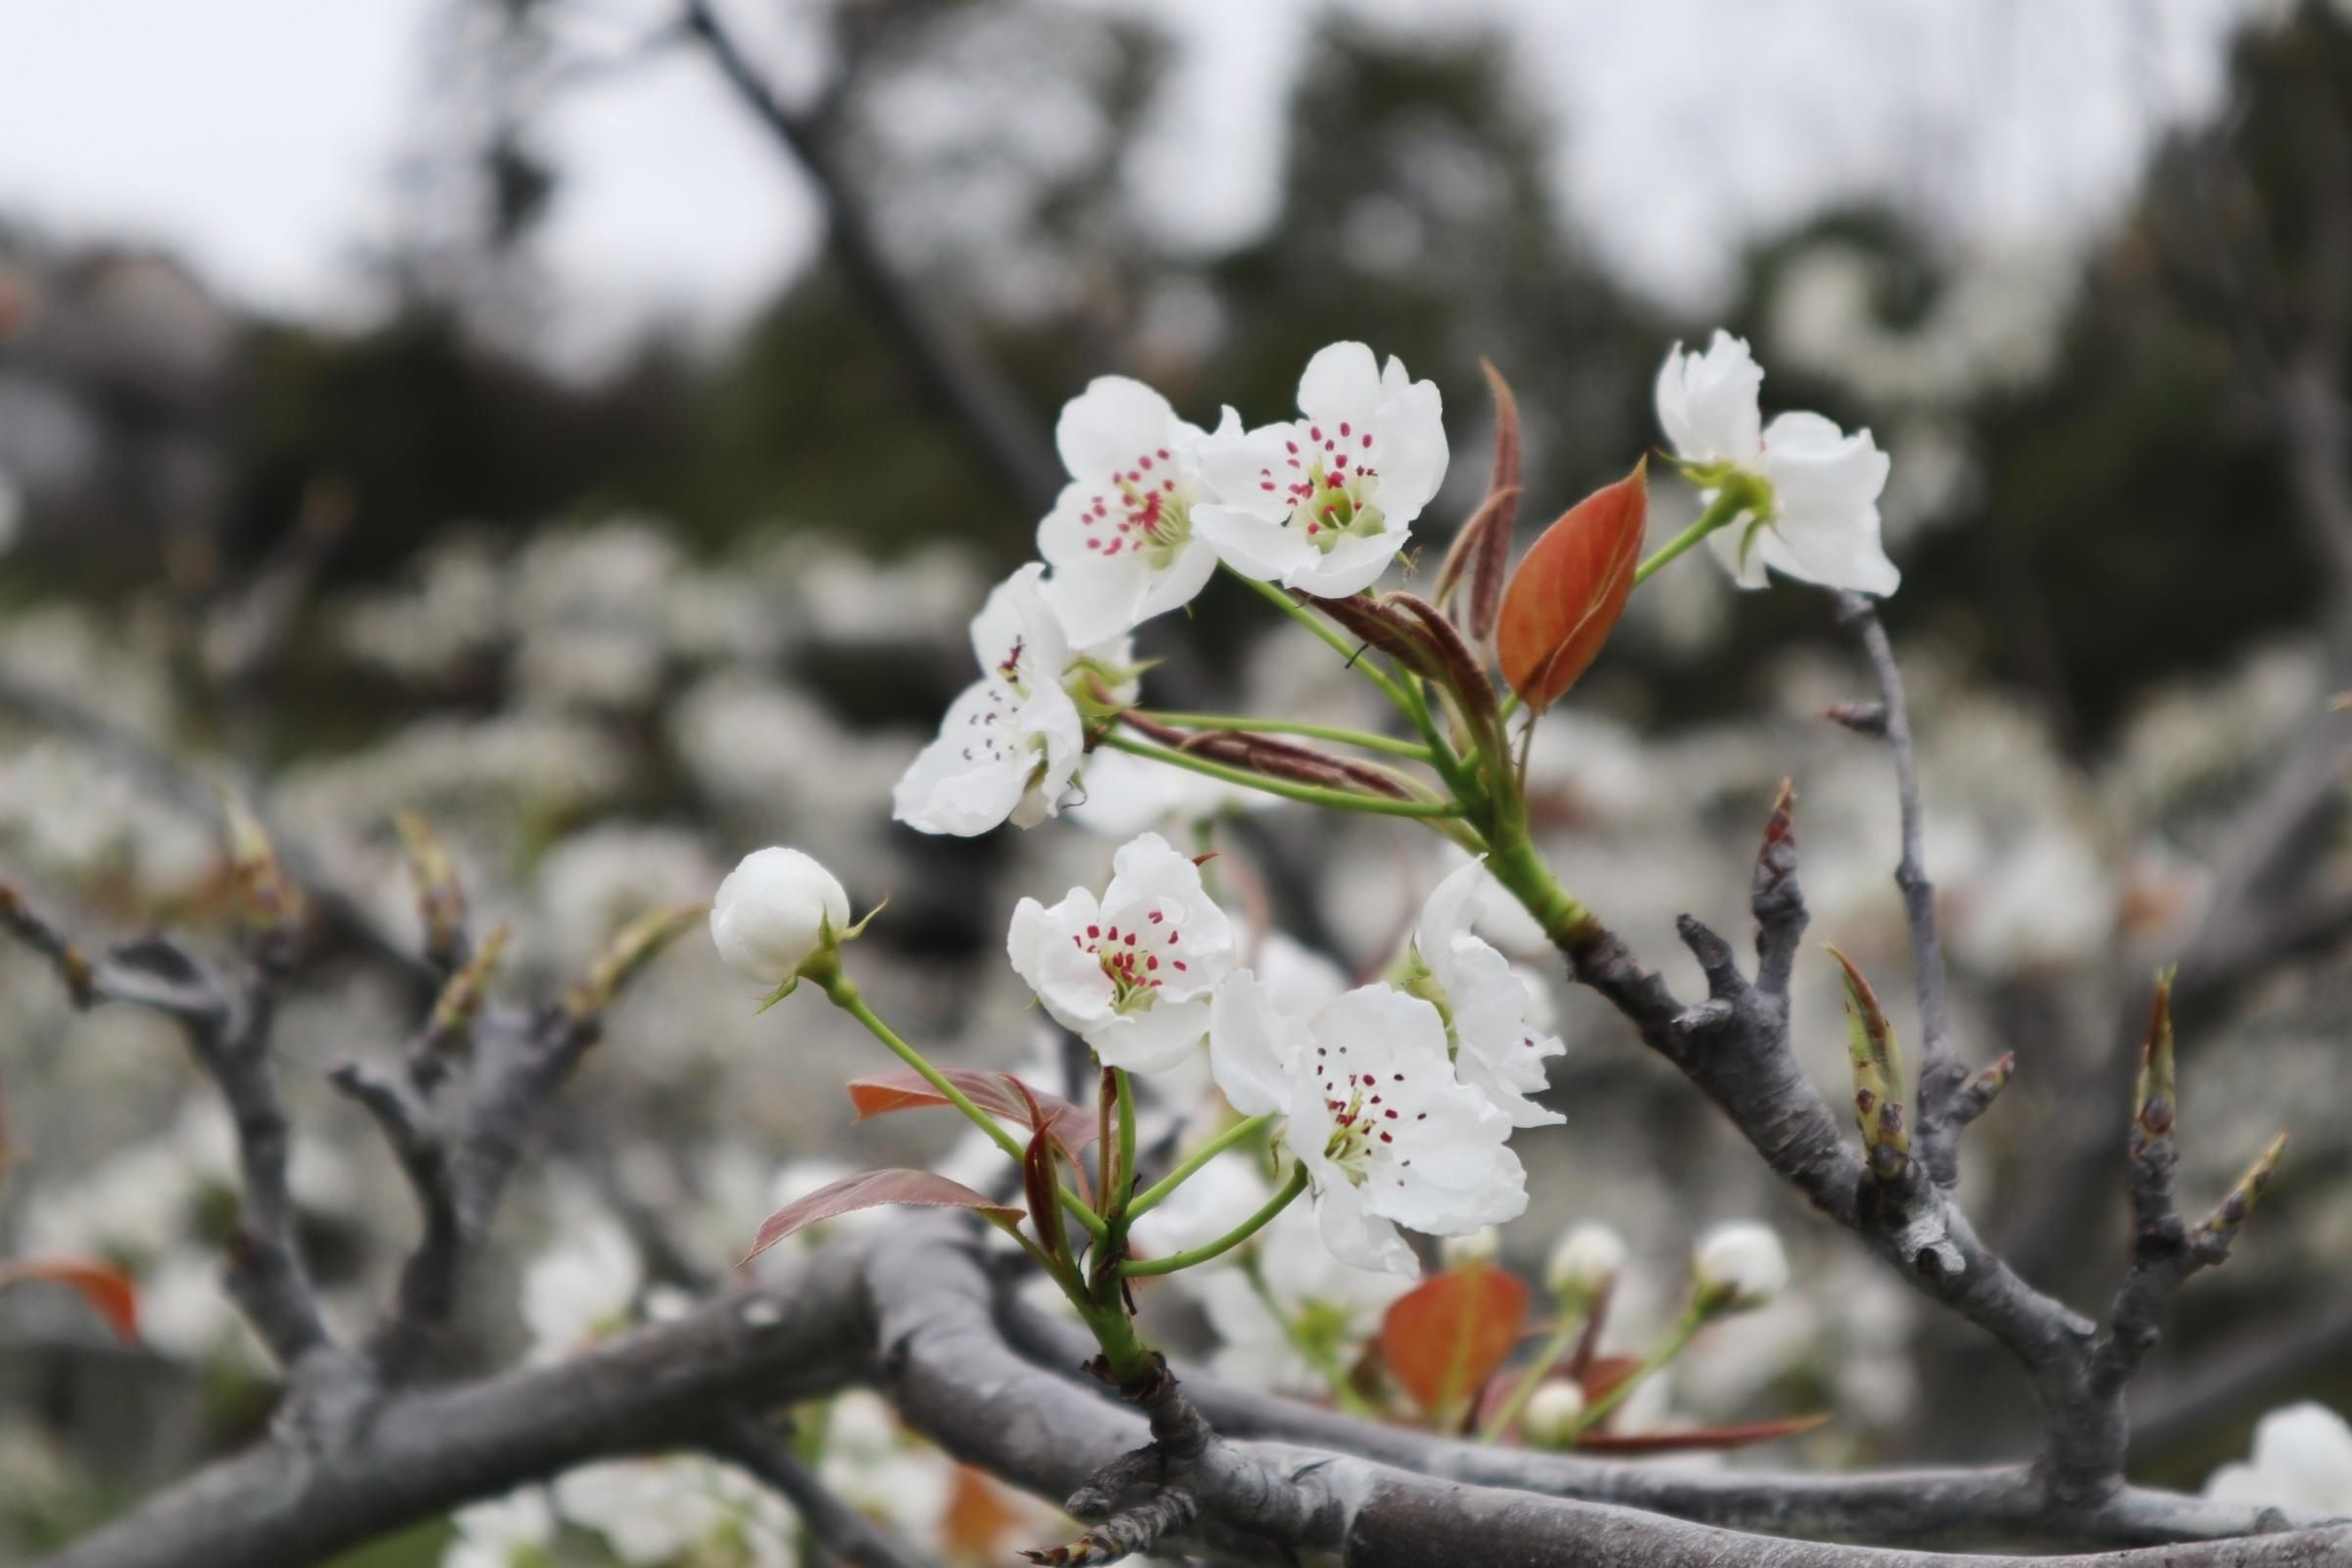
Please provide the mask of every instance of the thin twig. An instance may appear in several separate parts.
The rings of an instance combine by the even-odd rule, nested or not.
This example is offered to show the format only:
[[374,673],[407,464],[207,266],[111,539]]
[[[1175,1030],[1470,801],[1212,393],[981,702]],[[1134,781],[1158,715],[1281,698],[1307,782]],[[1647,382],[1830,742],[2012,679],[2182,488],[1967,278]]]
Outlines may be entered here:
[[907,1552],[878,1527],[825,1487],[815,1474],[793,1455],[777,1433],[745,1416],[723,1423],[708,1445],[715,1456],[732,1461],[769,1486],[788,1502],[814,1544],[828,1559],[857,1568],[925,1568],[920,1559]]

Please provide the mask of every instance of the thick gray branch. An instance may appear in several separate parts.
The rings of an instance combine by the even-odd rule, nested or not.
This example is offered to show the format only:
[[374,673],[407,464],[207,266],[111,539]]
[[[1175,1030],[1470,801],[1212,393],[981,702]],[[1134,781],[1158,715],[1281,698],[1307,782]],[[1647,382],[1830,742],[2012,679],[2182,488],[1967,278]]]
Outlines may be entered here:
[[[187,1482],[54,1558],[50,1568],[300,1568],[398,1527],[599,1458],[711,1446],[714,1418],[827,1393],[851,1378],[871,1377],[907,1419],[953,1453],[1047,1497],[1061,1498],[1153,1435],[1144,1413],[1025,1358],[994,1328],[991,1286],[965,1233],[950,1220],[926,1216],[852,1234],[813,1252],[784,1279],[564,1360],[455,1389],[398,1393],[343,1428],[278,1423],[331,1440],[275,1441]],[[2021,1568],[2028,1558],[1958,1559],[1879,1548],[1778,1542],[1645,1513],[1416,1475],[1393,1465],[1282,1443],[1207,1438],[1184,1478],[1200,1513],[1177,1547],[1250,1562],[1285,1562],[1325,1552],[1350,1564],[1460,1561],[1658,1564],[1755,1562],[1783,1568]],[[2346,1561],[2352,1526],[2055,1562],[2085,1568],[2296,1568]]]

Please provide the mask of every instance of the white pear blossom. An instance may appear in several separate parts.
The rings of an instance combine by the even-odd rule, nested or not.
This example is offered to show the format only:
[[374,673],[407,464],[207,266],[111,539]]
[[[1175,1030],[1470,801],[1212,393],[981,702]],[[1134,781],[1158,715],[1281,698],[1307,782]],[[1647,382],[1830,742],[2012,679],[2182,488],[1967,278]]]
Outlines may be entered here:
[[1253,949],[1250,967],[1262,992],[1278,1013],[1304,1021],[1351,987],[1348,974],[1337,962],[1277,929],[1260,936]]
[[1284,1113],[1284,1143],[1307,1173],[1324,1241],[1345,1263],[1413,1275],[1419,1266],[1396,1225],[1440,1236],[1460,1235],[1516,1217],[1527,1205],[1524,1169],[1507,1145],[1511,1121],[1454,1075],[1442,1019],[1433,1004],[1381,984],[1346,992],[1304,1022],[1278,1013],[1252,973],[1244,970],[1220,985],[1212,1011],[1211,1067],[1230,1102],[1246,1114]]
[[1719,1225],[1700,1238],[1692,1253],[1692,1273],[1701,1295],[1718,1298],[1722,1306],[1739,1309],[1762,1305],[1783,1293],[1789,1280],[1789,1265],[1776,1231],[1756,1221],[1734,1221]]
[[2332,1516],[2352,1515],[2352,1428],[2342,1415],[2316,1402],[2305,1401],[2268,1412],[2256,1425],[2250,1460],[2222,1466],[2208,1481],[2204,1494],[2218,1500],[2255,1505],[2302,1508]]
[[608,1215],[594,1214],[573,1222],[563,1244],[532,1262],[523,1279],[521,1312],[534,1340],[534,1358],[547,1359],[560,1356],[624,1327],[644,1279],[640,1253],[623,1229]]
[[1324,1243],[1313,1214],[1296,1203],[1270,1222],[1249,1248],[1242,1267],[1186,1272],[1173,1277],[1190,1283],[1220,1343],[1211,1362],[1219,1376],[1245,1385],[1301,1396],[1329,1392],[1325,1369],[1352,1366],[1379,1327],[1387,1308],[1412,1285],[1395,1272],[1350,1267]]
[[1054,570],[1044,592],[1073,640],[1081,645],[1124,633],[1141,621],[1189,603],[1202,589],[1216,565],[1216,550],[1193,529],[1192,509],[1200,494],[1198,449],[1205,433],[1179,417],[1158,391],[1129,377],[1099,377],[1062,409],[1055,441],[1070,479],[1038,530],[1039,551]]
[[911,1441],[889,1406],[878,1395],[854,1389],[835,1397],[827,1406],[818,1475],[826,1488],[866,1517],[885,1521],[908,1541],[922,1543],[936,1542],[952,1503],[956,1478],[954,1462],[937,1449]]
[[458,1510],[450,1519],[456,1532],[442,1558],[442,1568],[528,1568],[546,1561],[555,1538],[556,1520],[544,1490],[530,1487]]
[[1042,590],[1046,567],[1033,562],[997,586],[972,623],[971,642],[984,674],[950,705],[937,738],[920,753],[894,789],[894,816],[920,831],[973,837],[1007,821],[1031,827],[1059,811],[1082,760],[1084,738],[1081,712],[1066,684],[1073,664],[1081,660],[1108,667],[1112,677],[1128,662],[1124,648],[1115,644],[1077,651]]
[[615,1557],[629,1568],[655,1568],[686,1554],[733,1523],[738,1515],[715,1484],[716,1467],[702,1459],[682,1457],[615,1460],[567,1471],[554,1486],[557,1507],[564,1518],[600,1534]]
[[1574,1226],[1558,1239],[1547,1262],[1544,1277],[1545,1288],[1562,1300],[1589,1300],[1618,1276],[1627,1261],[1629,1250],[1622,1235],[1604,1223],[1589,1222]]
[[1445,1238],[1440,1247],[1440,1262],[1447,1269],[1458,1268],[1468,1264],[1494,1261],[1500,1254],[1500,1237],[1498,1228],[1489,1225],[1463,1235]]
[[1745,516],[1710,535],[1708,543],[1743,588],[1764,587],[1767,568],[1797,579],[1883,596],[1895,592],[1900,574],[1883,551],[1879,503],[1890,466],[1867,429],[1848,435],[1820,414],[1788,411],[1763,425],[1758,399],[1763,373],[1744,341],[1719,329],[1703,352],[1673,348],[1658,374],[1655,395],[1659,419],[1673,448],[1712,504],[1724,484],[1738,477],[1769,488],[1765,512]]
[[1113,858],[1113,877],[1101,897],[1079,887],[1051,908],[1025,897],[1016,906],[1007,935],[1010,962],[1055,1020],[1085,1039],[1106,1065],[1144,1072],[1158,1072],[1183,1061],[1209,1029],[1211,992],[1233,967],[1236,934],[1225,914],[1207,895],[1197,864],[1151,832],[1125,844]]
[[1382,366],[1362,342],[1328,345],[1311,359],[1298,385],[1299,418],[1241,432],[1229,423],[1201,442],[1200,464],[1210,496],[1193,511],[1193,524],[1236,571],[1324,597],[1344,597],[1369,587],[1407,542],[1411,525],[1439,489],[1448,459],[1441,397],[1433,381],[1414,381],[1395,356]]
[[1285,804],[1280,797],[1183,768],[1104,747],[1087,760],[1083,798],[1068,808],[1069,815],[1092,832],[1122,840],[1150,828],[1173,824],[1182,828],[1234,813],[1271,808]]
[[1545,1447],[1564,1446],[1575,1439],[1587,1402],[1580,1386],[1569,1378],[1551,1378],[1541,1384],[1530,1397],[1520,1416],[1520,1432],[1531,1444]]
[[825,942],[839,937],[851,923],[848,897],[839,880],[814,858],[796,849],[769,847],[746,856],[720,883],[709,917],[712,939],[721,958],[744,975],[771,988],[789,982]]
[[1425,902],[1414,938],[1414,956],[1405,990],[1436,1004],[1445,1022],[1458,1076],[1479,1091],[1518,1128],[1562,1123],[1562,1113],[1544,1109],[1528,1098],[1547,1087],[1545,1060],[1566,1049],[1558,1038],[1540,1034],[1528,1021],[1529,989],[1507,959],[1473,930],[1494,881],[1481,860],[1473,860],[1445,877]]
[[[1224,1236],[1263,1205],[1273,1195],[1270,1186],[1246,1158],[1236,1152],[1210,1161],[1175,1190],[1168,1198],[1134,1220],[1130,1235],[1143,1256],[1164,1256],[1200,1248]],[[1247,1249],[1235,1249],[1199,1267],[1211,1269],[1241,1260]],[[1190,1269],[1177,1277],[1193,1278]]]

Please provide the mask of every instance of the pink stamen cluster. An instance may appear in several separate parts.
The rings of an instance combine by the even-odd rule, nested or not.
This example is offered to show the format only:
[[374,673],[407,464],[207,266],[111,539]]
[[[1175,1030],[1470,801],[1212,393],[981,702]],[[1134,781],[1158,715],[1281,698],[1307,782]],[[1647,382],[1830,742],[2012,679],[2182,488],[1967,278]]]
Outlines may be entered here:
[[[1269,468],[1260,468],[1260,490],[1288,495],[1295,517],[1304,518],[1308,537],[1318,536],[1325,527],[1344,528],[1352,518],[1361,496],[1349,487],[1377,478],[1377,470],[1363,457],[1375,445],[1372,431],[1355,432],[1350,421],[1341,421],[1331,435],[1318,423],[1307,427],[1308,451],[1303,453],[1297,438],[1286,440],[1287,466],[1296,476],[1282,480]],[[1348,449],[1349,442],[1358,444],[1355,453]]]
[[1111,982],[1121,1005],[1165,984],[1159,969],[1164,956],[1172,973],[1186,973],[1189,965],[1172,952],[1180,943],[1181,930],[1167,923],[1164,910],[1153,909],[1146,917],[1146,928],[1140,929],[1131,922],[1124,931],[1116,924],[1089,923],[1083,936],[1071,934],[1073,946],[1096,956]]
[[[1089,531],[1085,547],[1109,559],[1126,551],[1174,542],[1180,528],[1178,481],[1172,469],[1155,472],[1155,465],[1168,465],[1172,460],[1169,450],[1161,448],[1138,458],[1132,467],[1109,476],[1114,494],[1096,495],[1081,515],[1081,522]],[[1093,532],[1108,523],[1105,532]]]

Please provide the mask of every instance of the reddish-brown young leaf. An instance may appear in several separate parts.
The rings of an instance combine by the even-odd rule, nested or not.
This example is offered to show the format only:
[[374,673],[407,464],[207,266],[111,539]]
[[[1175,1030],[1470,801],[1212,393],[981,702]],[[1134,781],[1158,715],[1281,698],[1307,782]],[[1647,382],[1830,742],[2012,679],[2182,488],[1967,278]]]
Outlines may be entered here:
[[1033,1227],[1048,1252],[1057,1256],[1065,1250],[1058,1176],[1050,1130],[1041,1127],[1032,1137],[1023,1159],[1024,1188]]
[[1654,1453],[1705,1450],[1725,1450],[1763,1444],[1816,1429],[1831,1419],[1827,1412],[1799,1416],[1681,1431],[1628,1435],[1588,1432],[1578,1438],[1576,1447],[1587,1452]]
[[1388,1371],[1424,1413],[1441,1416],[1470,1398],[1501,1365],[1522,1336],[1528,1315],[1529,1292],[1524,1284],[1495,1265],[1481,1260],[1438,1274],[1392,1303],[1384,1319],[1378,1343]]
[[126,1345],[138,1343],[138,1298],[135,1284],[120,1271],[95,1262],[67,1258],[35,1258],[0,1264],[0,1291],[18,1283],[36,1281],[59,1284],[76,1292],[104,1319],[118,1338]]
[[1459,616],[1471,640],[1486,647],[1493,634],[1505,582],[1522,485],[1522,446],[1520,414],[1511,387],[1493,364],[1482,358],[1482,365],[1495,407],[1495,439],[1488,493],[1457,534],[1443,562],[1431,599],[1442,609],[1454,612],[1452,599],[1457,590],[1465,591]]
[[[1095,1117],[1086,1109],[1064,1099],[1033,1090],[1006,1072],[946,1067],[941,1075],[982,1108],[1037,1131],[1033,1107],[1042,1112],[1056,1146],[1075,1162],[1082,1162],[1081,1151],[1099,1136]],[[908,1068],[857,1079],[847,1086],[858,1120],[899,1111],[946,1106],[951,1102],[919,1074]]]
[[1592,663],[1620,618],[1632,588],[1646,524],[1645,459],[1627,478],[1594,492],[1556,520],[1527,553],[1505,587],[1497,628],[1497,651],[1505,680],[1531,710],[1541,711],[1567,691]]
[[1023,1216],[1019,1207],[999,1203],[944,1176],[922,1170],[895,1168],[860,1173],[832,1183],[772,1213],[761,1226],[746,1261],[808,1225],[870,1207],[892,1205],[958,1207],[978,1211],[993,1222],[1009,1227]]

